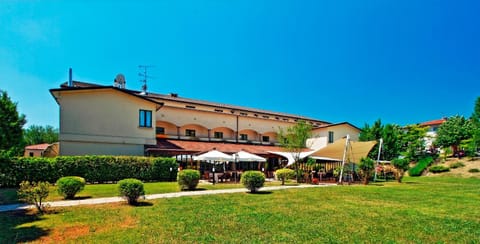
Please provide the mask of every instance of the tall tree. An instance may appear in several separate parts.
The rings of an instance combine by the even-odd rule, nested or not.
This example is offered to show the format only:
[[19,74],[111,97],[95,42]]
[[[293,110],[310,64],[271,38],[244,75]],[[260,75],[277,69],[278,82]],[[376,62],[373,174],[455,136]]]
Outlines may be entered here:
[[443,147],[452,147],[455,153],[458,149],[458,146],[462,140],[470,139],[472,136],[472,125],[471,121],[466,119],[462,116],[455,115],[457,116],[448,117],[447,121],[442,124],[438,129],[437,136],[435,141],[436,145]]
[[23,132],[22,128],[26,122],[25,116],[23,114],[19,114],[17,110],[17,103],[12,102],[6,91],[0,91],[0,151],[6,152],[13,155],[20,155],[23,151]]
[[383,133],[382,132],[383,143],[382,148],[383,146],[382,153],[383,159],[388,160],[392,160],[396,158],[400,155],[401,151],[402,140],[401,140],[403,133],[403,131],[399,125],[393,124],[388,124],[384,126]]
[[281,145],[283,147],[289,152],[291,153],[294,159],[294,164],[296,175],[297,183],[300,180],[299,173],[300,153],[307,147],[306,143],[307,139],[311,137],[312,126],[303,120],[299,120],[294,126],[288,127],[285,132],[282,128],[279,128],[278,134],[278,138]]
[[32,125],[24,131],[24,136],[25,142],[27,145],[31,145],[45,143],[53,143],[58,141],[58,130],[53,127],[48,125],[44,127],[36,125]]
[[[370,127],[367,123],[362,129],[359,136],[359,141],[371,141],[375,140],[379,141],[382,137],[384,128],[380,119],[379,119]],[[370,152],[368,156],[370,158],[377,158],[379,147],[379,146],[378,142]]]
[[401,150],[406,157],[410,160],[414,160],[418,159],[418,156],[422,155],[423,151],[425,148],[425,139],[428,128],[420,125],[409,125],[404,128],[404,132],[401,137],[401,142],[402,146]]

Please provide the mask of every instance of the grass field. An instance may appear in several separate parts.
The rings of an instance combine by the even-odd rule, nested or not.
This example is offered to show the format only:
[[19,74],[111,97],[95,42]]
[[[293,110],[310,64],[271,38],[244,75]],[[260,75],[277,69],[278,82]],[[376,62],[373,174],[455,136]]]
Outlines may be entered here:
[[442,177],[420,177],[418,178],[406,178],[403,184],[391,182],[379,184],[284,190],[254,194],[245,193],[163,199],[146,202],[138,207],[132,207],[122,203],[114,204],[55,209],[49,214],[38,217],[27,212],[0,213],[0,243],[29,241],[53,243],[62,242],[127,243],[189,243],[196,242],[258,243],[262,242],[299,243],[363,243],[367,242],[396,243],[480,243],[480,180]]
[[[80,199],[104,197],[118,196],[118,184],[90,184],[85,186],[85,189],[76,195],[76,199]],[[176,182],[150,182],[144,184],[146,194],[155,194],[164,193],[179,192],[180,188]],[[0,204],[11,204],[19,202],[16,191],[18,189],[10,188],[0,189]],[[221,183],[213,185],[209,182],[204,184],[200,183],[197,188],[200,189],[212,190],[219,189],[242,188],[244,187],[240,184],[226,183]],[[63,200],[63,197],[58,194],[55,186],[51,186],[49,195],[46,201],[54,201]],[[266,182],[266,186],[280,185],[280,182],[275,181],[273,182]],[[295,183],[287,183],[291,185]]]

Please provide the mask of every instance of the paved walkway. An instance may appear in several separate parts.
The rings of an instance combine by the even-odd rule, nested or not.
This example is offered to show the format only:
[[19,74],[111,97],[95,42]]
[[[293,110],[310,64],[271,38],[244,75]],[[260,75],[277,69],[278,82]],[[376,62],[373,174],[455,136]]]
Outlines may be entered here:
[[[172,198],[186,196],[191,196],[208,195],[217,194],[238,193],[247,192],[248,190],[244,188],[236,188],[234,189],[211,190],[197,191],[186,191],[170,193],[158,194],[145,195],[145,199],[148,200],[163,198]],[[78,200],[70,200],[49,202],[45,202],[45,204],[51,207],[64,207],[82,205],[88,205],[110,203],[125,201],[125,199],[121,197],[107,197],[105,198],[97,198]],[[265,187],[261,188],[261,191],[268,191],[288,189],[297,188],[301,188],[324,187],[337,185],[335,184],[324,183],[326,184],[312,185],[284,186],[277,186]],[[11,204],[9,205],[0,205],[0,212],[28,209],[34,208],[34,205],[22,204]]]

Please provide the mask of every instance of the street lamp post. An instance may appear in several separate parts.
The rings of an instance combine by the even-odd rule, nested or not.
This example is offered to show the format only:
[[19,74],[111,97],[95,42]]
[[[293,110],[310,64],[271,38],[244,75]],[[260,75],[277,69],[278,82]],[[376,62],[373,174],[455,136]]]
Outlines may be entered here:
[[213,185],[215,185],[215,163],[213,163],[212,169],[213,177],[212,182],[213,180]]
[[238,175],[237,167],[237,163],[238,153],[236,153],[233,155],[234,159],[235,174],[234,179],[236,183],[237,181],[237,173]]

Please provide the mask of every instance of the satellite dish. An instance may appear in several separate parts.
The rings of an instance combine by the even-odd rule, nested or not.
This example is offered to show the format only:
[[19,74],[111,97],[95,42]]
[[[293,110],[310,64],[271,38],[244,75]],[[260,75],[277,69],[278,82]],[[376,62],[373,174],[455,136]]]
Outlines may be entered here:
[[124,89],[125,87],[126,82],[125,77],[123,74],[117,74],[116,78],[114,80],[114,86],[120,88]]

